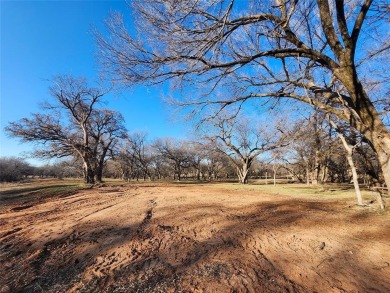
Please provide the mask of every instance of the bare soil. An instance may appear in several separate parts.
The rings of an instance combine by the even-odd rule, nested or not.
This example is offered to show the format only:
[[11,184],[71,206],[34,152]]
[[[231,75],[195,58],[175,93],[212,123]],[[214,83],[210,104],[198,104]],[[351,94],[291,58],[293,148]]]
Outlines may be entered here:
[[354,199],[323,199],[285,195],[282,188],[278,194],[263,191],[259,188],[245,189],[233,184],[161,184],[146,184],[110,185],[72,191],[58,187],[57,192],[50,189],[26,187],[18,190],[6,189],[1,192],[0,227],[0,292],[390,292],[390,212],[369,208],[359,208],[354,205]]

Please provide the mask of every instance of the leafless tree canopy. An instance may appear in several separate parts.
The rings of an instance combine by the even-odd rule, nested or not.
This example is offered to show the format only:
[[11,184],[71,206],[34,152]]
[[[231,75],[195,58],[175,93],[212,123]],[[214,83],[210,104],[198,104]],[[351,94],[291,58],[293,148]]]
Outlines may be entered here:
[[105,92],[89,86],[83,78],[77,78],[70,76],[64,75],[54,78],[50,92],[53,98],[53,102],[46,102],[41,113],[32,114],[32,118],[24,118],[16,122],[12,122],[6,127],[6,131],[13,136],[18,137],[27,142],[32,142],[45,147],[40,147],[34,154],[39,157],[58,158],[69,156],[77,156],[82,159],[83,163],[85,182],[92,183],[96,180],[101,182],[103,166],[105,161],[119,139],[125,135],[124,121],[122,115],[115,111],[97,108],[98,103]]
[[251,99],[272,99],[289,98],[310,104],[347,122],[365,136],[378,154],[386,181],[390,186],[390,161],[390,133],[384,122],[389,112],[389,76],[388,62],[390,43],[388,24],[389,10],[385,1],[362,0],[338,1],[317,0],[233,1],[216,1],[134,0],[131,5],[136,31],[130,30],[119,14],[114,14],[108,21],[110,37],[98,37],[102,61],[115,81],[130,85],[138,82],[159,83],[171,79],[184,89],[190,87],[197,90],[197,95],[187,100],[183,98],[180,103],[187,105],[204,105],[217,104],[221,108],[239,104]]
[[257,124],[247,119],[236,117],[233,119],[216,118],[213,124],[207,128],[207,134],[203,135],[203,139],[211,143],[216,150],[226,156],[235,167],[240,183],[244,184],[248,182],[249,171],[254,161],[259,155],[288,145],[288,141],[293,137],[288,133],[287,128],[276,123],[275,125],[263,124]]
[[189,154],[186,149],[186,145],[185,141],[181,141],[176,139],[170,138],[160,139],[156,140],[153,146],[157,151],[157,152],[163,159],[168,161],[172,166],[174,170],[174,179],[181,180],[182,173],[183,169],[187,168],[191,166],[191,158]]

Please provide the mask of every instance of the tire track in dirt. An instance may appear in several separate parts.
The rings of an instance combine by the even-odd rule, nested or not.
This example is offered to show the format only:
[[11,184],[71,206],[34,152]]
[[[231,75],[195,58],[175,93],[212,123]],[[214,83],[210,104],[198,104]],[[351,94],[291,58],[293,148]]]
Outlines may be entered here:
[[[106,279],[104,286],[109,288],[106,292],[116,292],[121,284],[132,292],[168,292],[172,290],[176,292],[202,292],[206,289],[203,284],[212,284],[217,292],[230,292],[230,288],[236,288],[236,292],[258,292],[267,288],[266,292],[305,292],[302,288],[289,280],[283,275],[278,273],[270,274],[275,268],[263,254],[253,255],[247,251],[241,244],[233,239],[225,237],[223,233],[219,235],[214,235],[212,240],[199,241],[201,231],[193,231],[193,237],[189,236],[191,232],[177,226],[166,225],[158,221],[153,221],[153,207],[146,210],[144,219],[136,230],[136,234],[131,238],[128,248],[131,252],[125,260],[120,254],[114,256],[107,254],[101,258],[96,270],[101,273],[89,283],[78,289],[77,291],[102,285],[96,279]],[[105,272],[114,271],[119,267],[121,273],[103,276]],[[217,224],[217,218],[212,221]],[[241,234],[233,237],[247,235]]]
[[[23,214],[18,215],[23,219],[19,227],[5,233],[0,246],[1,251],[0,258],[8,260],[9,266],[5,265],[5,272],[10,277],[5,279],[5,283],[9,283],[12,279],[21,280],[17,270],[24,267],[15,267],[10,264],[19,263],[23,263],[23,259],[36,258],[32,265],[35,269],[36,274],[42,267],[42,266],[52,255],[52,251],[62,251],[62,256],[60,262],[65,265],[71,265],[66,260],[71,253],[81,236],[85,235],[85,233],[81,233],[74,230],[68,236],[66,231],[62,231],[58,234],[65,234],[65,236],[55,237],[55,240],[43,242],[44,244],[42,248],[35,244],[36,248],[30,249],[32,245],[30,241],[26,243],[28,236],[33,231],[27,227],[34,221],[35,225],[40,225],[41,227],[37,233],[41,234],[53,232],[47,228],[42,229],[43,223],[48,224],[45,226],[50,227],[50,222],[54,222],[59,220],[66,221],[67,217],[63,215],[69,211],[76,210],[75,215],[82,208],[93,202],[100,206],[105,206],[110,202],[119,201],[117,204],[126,200],[123,195],[132,197],[138,195],[127,192],[127,194],[115,193],[104,199],[96,199],[96,196],[89,198],[80,198],[76,200],[71,204],[65,201],[61,207],[54,208],[61,199],[51,202],[47,208],[44,203],[36,206],[37,210]],[[76,225],[83,217],[74,218],[66,225],[69,227]],[[24,276],[24,282],[17,282],[21,284],[26,284],[29,276]],[[88,197],[89,193],[84,193],[80,196]],[[49,211],[39,211],[42,209],[49,209]],[[102,209],[96,209],[92,212],[97,212]],[[114,205],[102,208],[107,209]],[[83,201],[83,205],[78,204]]]
[[[248,199],[238,192],[208,193],[207,187],[200,191],[195,187],[181,187],[169,186],[164,188],[144,187],[128,189],[101,188],[94,190],[83,191],[80,195],[53,201],[32,209],[25,217],[31,220],[36,220],[40,227],[24,228],[23,210],[19,212],[13,228],[8,221],[7,244],[18,244],[6,250],[10,257],[5,263],[4,275],[0,277],[0,282],[9,286],[10,291],[83,292],[310,292],[316,290],[320,292],[356,292],[356,288],[368,292],[386,288],[385,274],[388,269],[384,262],[376,266],[377,276],[373,275],[366,264],[358,258],[357,250],[368,250],[363,237],[358,238],[347,228],[337,229],[347,222],[348,214],[339,217],[336,204],[330,212],[319,203],[303,202],[296,208],[297,202],[286,198],[276,198],[273,194],[271,202],[257,196]],[[386,241],[378,236],[382,229],[378,229],[378,234],[371,234],[372,239],[378,240],[376,248],[385,253]],[[348,246],[353,254],[343,252],[348,234],[352,243]],[[43,208],[54,213],[45,216],[39,213]],[[347,266],[343,262],[358,269],[365,268],[364,274]],[[54,233],[52,237],[45,238],[41,232]],[[365,273],[376,283],[367,283]],[[34,239],[41,242],[25,246]],[[339,274],[334,273],[332,266],[339,268]],[[45,217],[51,218],[53,222],[45,223]],[[40,238],[30,238],[40,233]]]

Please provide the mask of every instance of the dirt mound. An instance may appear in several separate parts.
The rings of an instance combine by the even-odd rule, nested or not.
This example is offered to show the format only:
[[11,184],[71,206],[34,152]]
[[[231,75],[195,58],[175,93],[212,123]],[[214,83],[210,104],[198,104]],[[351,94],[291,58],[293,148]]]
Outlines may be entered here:
[[299,199],[281,195],[266,194],[258,191],[242,191],[216,185],[178,186],[133,186],[126,187],[103,187],[82,191],[66,197],[58,197],[38,203],[28,208],[17,209],[17,205],[2,206],[4,211],[0,216],[0,259],[4,269],[0,277],[0,292],[59,292],[340,292],[385,292],[390,290],[390,228],[389,214],[351,207],[346,202]]

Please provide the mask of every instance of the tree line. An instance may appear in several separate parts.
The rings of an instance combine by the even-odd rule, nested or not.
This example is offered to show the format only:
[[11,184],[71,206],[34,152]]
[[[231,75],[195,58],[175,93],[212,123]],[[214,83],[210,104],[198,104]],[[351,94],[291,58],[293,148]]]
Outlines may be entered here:
[[24,158],[12,157],[0,157],[0,182],[17,182],[34,178],[77,178],[82,177],[81,167],[78,162],[70,160],[49,164],[41,166],[36,166],[27,162]]
[[[169,138],[150,139],[146,133],[139,132],[129,133],[116,147],[105,160],[103,167],[103,178],[113,178],[125,180],[196,180],[209,181],[226,180],[245,183],[251,178],[255,183],[259,178],[261,183],[274,184],[278,178],[283,178],[283,182],[295,182],[311,184],[334,183],[350,183],[352,179],[352,173],[346,157],[347,153],[338,139],[335,130],[329,132],[326,125],[316,126],[320,128],[318,132],[319,137],[310,136],[302,137],[305,133],[298,133],[297,138],[287,146],[271,152],[265,157],[252,157],[250,166],[240,165],[240,157],[230,157],[226,155],[227,149],[220,151],[221,146],[216,146],[215,141],[203,140],[194,141]],[[50,177],[59,178],[76,178],[83,177],[83,161],[76,155],[69,159],[37,167],[30,164],[21,158],[0,158],[0,182],[7,182],[17,181],[33,177],[44,178]],[[380,181],[380,169],[374,152],[366,145],[360,143],[353,155],[358,176],[359,183],[369,185]],[[310,127],[314,127],[312,119],[308,119],[301,132],[308,132]],[[247,172],[244,180],[241,176],[244,168]],[[236,162],[231,161],[235,158]]]

